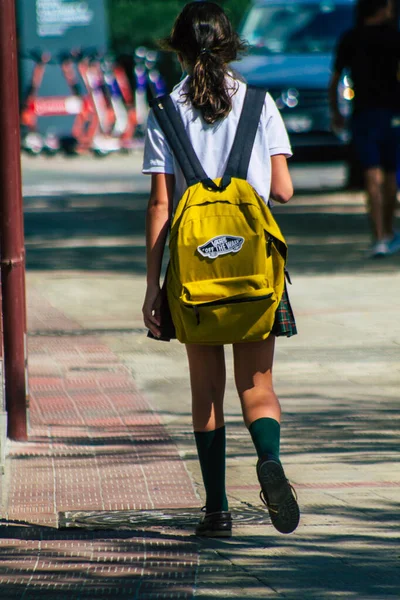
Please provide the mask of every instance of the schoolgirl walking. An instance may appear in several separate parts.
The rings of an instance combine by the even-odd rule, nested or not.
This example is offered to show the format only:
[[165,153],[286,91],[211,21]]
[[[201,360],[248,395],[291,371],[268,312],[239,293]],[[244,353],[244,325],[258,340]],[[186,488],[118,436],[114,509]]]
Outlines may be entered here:
[[[186,345],[191,383],[193,428],[206,494],[205,513],[196,528],[197,536],[230,537],[232,526],[225,486],[225,427],[223,405],[226,378],[224,345],[233,344],[235,381],[242,408],[244,421],[250,432],[258,458],[256,471],[261,488],[261,498],[277,531],[292,533],[299,523],[299,510],[294,490],[286,478],[280,459],[280,404],[273,387],[272,372],[275,338],[296,334],[296,327],[285,284],[286,242],[268,207],[269,198],[284,204],[291,199],[293,188],[286,162],[291,150],[284,124],[271,97],[263,91],[251,88],[235,76],[229,65],[245,47],[222,9],[214,2],[190,2],[181,12],[165,45],[176,53],[186,75],[169,96],[156,100],[149,115],[144,156],[143,172],[153,175],[146,225],[147,287],[143,308],[144,323],[154,338],[165,339],[175,337]],[[170,261],[164,289],[160,287],[161,262],[169,228]]]

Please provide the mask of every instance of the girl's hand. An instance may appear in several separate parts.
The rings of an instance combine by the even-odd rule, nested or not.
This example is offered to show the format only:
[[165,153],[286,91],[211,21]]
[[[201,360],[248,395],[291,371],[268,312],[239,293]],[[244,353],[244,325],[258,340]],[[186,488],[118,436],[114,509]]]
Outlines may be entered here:
[[148,285],[142,310],[145,325],[155,337],[160,337],[161,333],[161,328],[160,330],[161,322],[160,314],[161,304],[161,290],[159,285]]

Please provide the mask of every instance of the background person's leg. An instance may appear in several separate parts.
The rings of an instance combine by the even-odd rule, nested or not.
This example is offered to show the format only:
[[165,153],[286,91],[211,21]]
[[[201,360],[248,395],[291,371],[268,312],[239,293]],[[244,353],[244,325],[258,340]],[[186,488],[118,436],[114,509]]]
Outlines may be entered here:
[[228,510],[228,505],[225,488],[226,441],[223,409],[226,375],[224,351],[223,346],[209,346],[193,344],[186,345],[189,364],[192,395],[192,413],[194,433],[206,494],[206,513],[211,513]]
[[365,170],[365,185],[367,197],[367,205],[372,228],[374,236],[377,242],[385,241],[387,237],[385,225],[384,210],[385,205],[383,188],[384,178],[382,169],[379,167],[373,167]]
[[352,125],[353,145],[359,161],[364,171],[364,182],[366,194],[366,201],[370,223],[374,240],[374,244],[370,252],[371,257],[389,255],[388,242],[388,237],[386,229],[384,185],[384,174],[383,170],[386,156],[387,137],[390,133],[390,114],[387,110],[375,109],[361,111],[354,115]]
[[393,238],[394,234],[394,221],[397,202],[397,193],[398,189],[396,172],[384,172],[383,179],[383,188],[384,206],[383,211],[384,229],[386,237]]

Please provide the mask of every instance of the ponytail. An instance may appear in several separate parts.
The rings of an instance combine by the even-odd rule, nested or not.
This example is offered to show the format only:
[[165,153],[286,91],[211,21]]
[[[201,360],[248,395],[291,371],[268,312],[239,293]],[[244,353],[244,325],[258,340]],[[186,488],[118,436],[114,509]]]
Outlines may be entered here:
[[189,80],[189,87],[188,96],[193,106],[201,111],[203,118],[207,123],[211,124],[228,115],[232,106],[231,96],[228,89],[225,81],[226,73],[226,66],[222,60],[215,54],[206,48],[201,50],[193,68],[191,76]]
[[246,44],[242,41],[234,30],[228,18],[220,6],[212,2],[191,2],[185,6],[176,21],[171,34],[163,43],[164,48],[177,52],[188,66],[190,70],[189,84],[186,98],[192,103],[193,107],[199,109],[206,123],[212,124],[228,115],[232,107],[231,95],[237,90],[232,86],[228,85],[226,77],[229,63],[238,58],[238,54],[246,48]]

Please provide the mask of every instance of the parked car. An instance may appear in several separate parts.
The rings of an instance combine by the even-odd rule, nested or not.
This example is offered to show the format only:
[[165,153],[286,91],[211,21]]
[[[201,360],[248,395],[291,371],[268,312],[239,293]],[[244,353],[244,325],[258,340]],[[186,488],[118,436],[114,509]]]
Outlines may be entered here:
[[[241,28],[240,35],[249,42],[250,48],[249,54],[233,66],[250,84],[267,88],[281,112],[297,155],[308,158],[329,159],[345,157],[349,134],[345,131],[338,135],[331,131],[328,95],[328,86],[331,74],[334,51],[339,38],[344,31],[353,25],[355,0],[254,0]],[[339,92],[340,108],[347,117],[351,111],[351,101],[354,95],[349,76],[345,74]]]

